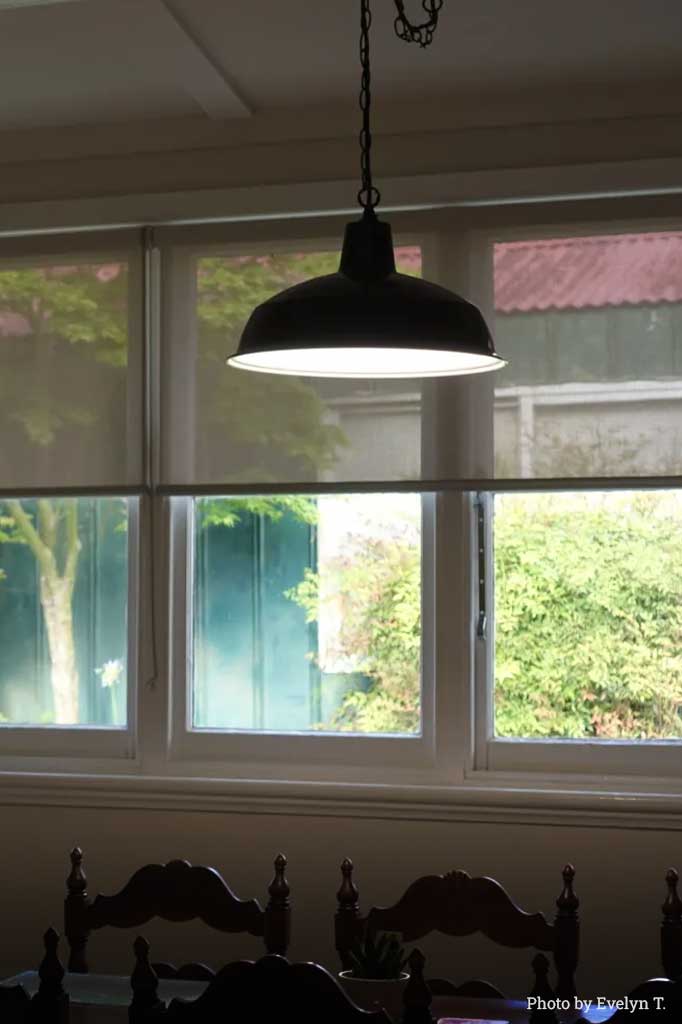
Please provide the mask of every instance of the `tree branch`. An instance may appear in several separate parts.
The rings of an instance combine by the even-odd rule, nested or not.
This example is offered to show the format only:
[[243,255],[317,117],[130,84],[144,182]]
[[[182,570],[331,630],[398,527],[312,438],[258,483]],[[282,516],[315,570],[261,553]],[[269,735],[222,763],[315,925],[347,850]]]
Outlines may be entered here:
[[57,515],[51,500],[43,498],[38,500],[38,528],[41,539],[47,548],[51,551],[56,554],[57,528]]
[[29,516],[18,499],[8,500],[8,506],[19,531],[34,554],[45,576],[56,573],[56,566],[53,554],[41,539]]
[[67,504],[66,516],[67,540],[67,552],[64,571],[64,576],[69,582],[70,589],[73,590],[81,544],[78,531],[78,507],[77,500],[70,500]]

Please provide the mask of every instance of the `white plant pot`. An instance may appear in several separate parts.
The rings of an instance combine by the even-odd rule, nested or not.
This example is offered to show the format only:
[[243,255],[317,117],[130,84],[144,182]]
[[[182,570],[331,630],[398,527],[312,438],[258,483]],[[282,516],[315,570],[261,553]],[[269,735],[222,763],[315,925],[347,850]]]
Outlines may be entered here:
[[404,989],[409,978],[409,974],[403,971],[397,979],[368,979],[352,977],[352,971],[341,971],[339,975],[340,982],[346,993],[356,1005],[363,1009],[373,1011],[382,1008],[394,1019],[399,1020],[402,1014]]

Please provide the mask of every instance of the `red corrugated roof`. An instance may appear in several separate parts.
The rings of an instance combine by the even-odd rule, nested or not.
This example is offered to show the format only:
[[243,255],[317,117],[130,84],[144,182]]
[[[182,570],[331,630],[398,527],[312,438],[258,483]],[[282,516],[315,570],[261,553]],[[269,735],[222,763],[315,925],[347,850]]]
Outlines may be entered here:
[[663,232],[505,243],[495,245],[495,306],[499,312],[522,312],[678,302],[682,301],[682,232]]

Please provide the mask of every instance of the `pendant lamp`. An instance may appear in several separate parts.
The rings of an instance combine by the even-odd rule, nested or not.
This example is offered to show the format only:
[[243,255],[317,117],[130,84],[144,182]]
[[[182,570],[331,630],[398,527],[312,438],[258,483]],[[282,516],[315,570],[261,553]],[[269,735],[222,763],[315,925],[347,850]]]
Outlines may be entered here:
[[[478,308],[446,288],[396,271],[390,226],[375,215],[381,197],[372,180],[370,111],[371,107],[369,37],[371,18],[369,0],[361,0],[360,54],[362,70],[360,104],[362,113],[361,148],[361,186],[357,198],[362,211],[360,219],[346,226],[339,271],[291,287],[260,304],[252,313],[242,333],[237,353],[227,359],[230,366],[263,373],[332,378],[415,378],[460,375],[495,370],[507,364],[497,354],[485,321]],[[426,46],[431,42],[443,0],[422,0],[429,19],[419,26],[407,21],[402,0],[394,0],[398,11],[394,26],[400,38]]]

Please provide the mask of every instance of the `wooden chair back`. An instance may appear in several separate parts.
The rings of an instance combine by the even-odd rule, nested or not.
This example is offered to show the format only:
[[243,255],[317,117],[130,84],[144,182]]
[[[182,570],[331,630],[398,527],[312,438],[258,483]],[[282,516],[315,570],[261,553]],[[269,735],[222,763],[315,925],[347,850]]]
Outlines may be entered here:
[[[663,1024],[678,1024],[682,1018],[682,981],[675,981],[665,978],[654,978],[646,981],[629,992],[624,1004],[608,1018],[608,1024]],[[580,1017],[574,1024],[591,1024],[586,1018]]]
[[670,868],[666,875],[667,895],[662,907],[663,917],[661,928],[661,959],[665,977],[672,980],[678,980],[682,978],[682,901],[678,893],[679,876],[677,870]]
[[277,954],[269,954],[257,961],[235,961],[219,970],[201,995],[193,1000],[173,999],[166,1008],[157,995],[157,980],[149,959],[149,944],[139,936],[134,945],[136,964],[131,976],[132,998],[129,1013],[130,1024],[145,1024],[152,1021],[179,1022],[186,1024],[222,1024],[226,1020],[237,1021],[241,1024],[271,1024],[282,1017],[284,1007],[286,1019],[302,1024],[391,1024],[391,1020],[384,1011],[369,1012],[358,1008],[346,994],[337,981],[326,969],[315,963],[292,963]]
[[[398,933],[405,943],[415,941],[432,932],[458,937],[481,933],[502,946],[552,952],[557,974],[556,996],[571,999],[575,996],[575,975],[578,959],[579,938],[578,901],[573,888],[575,872],[570,864],[563,869],[563,889],[556,903],[558,909],[552,924],[541,913],[526,913],[517,906],[499,883],[488,877],[470,877],[465,871],[455,871],[442,875],[422,876],[410,885],[396,903],[388,907],[373,907],[364,918],[360,911],[358,887],[352,879],[353,863],[347,859],[341,864],[342,883],[337,895],[335,926],[336,947],[345,970],[350,966],[349,951],[357,939],[367,932],[385,931]],[[431,979],[428,984],[434,994],[492,998],[504,998],[502,993],[487,981],[476,980],[456,985],[449,980]]]
[[[174,860],[164,864],[149,864],[137,870],[119,892],[111,896],[97,895],[94,900],[89,900],[81,848],[71,850],[71,870],[67,880],[67,892],[64,909],[65,932],[69,945],[68,971],[84,973],[88,971],[86,952],[90,933],[103,927],[128,928],[139,927],[156,917],[174,923],[199,919],[213,929],[226,933],[243,933],[263,938],[267,953],[285,955],[289,945],[291,911],[289,886],[285,878],[286,858],[280,853],[274,861],[275,875],[268,889],[268,901],[264,910],[256,899],[244,900],[238,898],[215,869],[204,866],[194,866],[183,860]],[[203,980],[213,975],[204,965],[190,964],[177,970],[170,964],[158,964],[159,974],[165,977],[180,977]]]
[[20,985],[0,985],[0,1020],[5,1024],[23,1024],[27,1020],[30,1001],[25,989]]
[[69,1024],[69,998],[63,987],[64,969],[58,955],[59,935],[51,926],[43,935],[44,954],[38,972],[40,980],[38,990],[30,1000],[24,999],[22,1007],[15,1004],[16,1017],[1,1015],[2,1024],[12,1024],[23,1019],[28,1024]]

